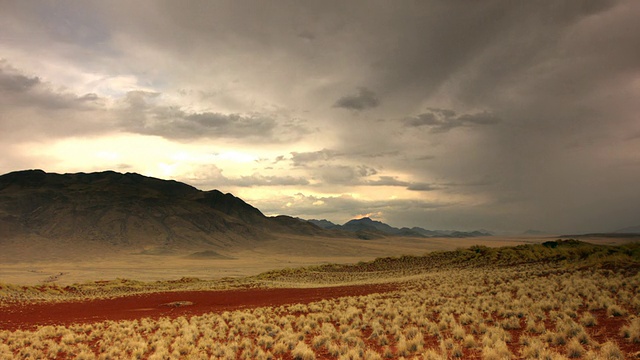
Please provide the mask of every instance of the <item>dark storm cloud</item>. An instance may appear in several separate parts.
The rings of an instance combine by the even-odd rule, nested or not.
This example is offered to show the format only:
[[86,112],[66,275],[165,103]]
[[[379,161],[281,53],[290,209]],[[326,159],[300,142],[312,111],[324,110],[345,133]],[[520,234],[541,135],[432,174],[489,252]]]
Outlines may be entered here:
[[[567,29],[578,21],[608,10],[620,1],[583,1],[565,2],[549,1],[521,3],[517,2],[460,2],[416,3],[409,6],[386,8],[387,15],[374,11],[366,23],[369,29],[376,28],[376,41],[367,54],[372,60],[371,66],[385,87],[385,91],[402,92],[406,97],[423,98],[432,95],[451,80],[452,75],[462,74],[465,78],[461,87],[466,88],[466,82],[480,75],[486,80],[481,92],[475,91],[479,95],[501,90],[487,87],[491,82],[507,79],[515,73],[526,70],[547,57]],[[468,67],[487,58],[491,59],[483,72],[467,72]]]
[[316,39],[316,36],[312,32],[307,30],[304,30],[298,33],[298,35],[299,37],[309,41],[312,41]]
[[291,152],[291,160],[294,166],[305,166],[315,162],[322,161],[326,161],[331,160],[344,155],[340,152],[334,150],[328,149],[322,149],[322,150],[310,152]]
[[99,96],[97,94],[93,93],[88,93],[84,95],[77,98],[79,99],[76,100],[83,102],[91,102],[100,100]]
[[212,164],[199,166],[186,176],[182,180],[188,183],[200,186],[200,187],[215,188],[240,187],[242,188],[251,187],[260,187],[265,186],[269,187],[290,186],[304,186],[309,184],[309,181],[303,177],[272,175],[266,175],[258,173],[254,173],[251,175],[232,177],[228,177],[223,174],[223,170]]
[[169,139],[184,140],[198,138],[233,138],[240,139],[247,138],[260,139],[260,141],[275,141],[294,140],[309,132],[305,127],[295,120],[282,120],[268,114],[253,113],[247,114],[226,114],[211,112],[190,113],[178,107],[157,104],[156,99],[161,95],[158,93],[139,91],[128,92],[124,101],[127,105],[123,111],[125,115],[123,125],[129,132],[150,135],[156,135]]
[[[370,152],[359,149],[352,149],[347,146],[345,146],[343,150],[327,149],[326,148],[317,151],[303,152],[290,152],[291,157],[290,159],[293,165],[297,167],[314,166],[318,165],[317,163],[336,161],[341,161],[358,159],[362,159],[368,162],[372,159],[381,158],[395,158],[401,155],[399,151],[374,151]],[[281,161],[285,160],[286,156],[279,156],[275,161]]]
[[446,132],[455,128],[462,127],[468,127],[478,125],[490,125],[499,123],[501,120],[491,113],[485,112],[470,114],[457,114],[454,110],[445,109],[429,108],[427,112],[403,120],[406,126],[411,127],[424,127],[428,128],[433,132]]
[[0,61],[0,131],[3,135],[5,141],[21,139],[60,138],[80,135],[84,136],[102,133],[109,130],[114,123],[110,118],[99,111],[102,107],[102,99],[95,94],[87,94],[79,96],[70,92],[65,89],[55,88],[49,83],[36,76],[26,75],[10,65],[7,61]]
[[396,150],[391,151],[377,152],[373,152],[361,153],[355,152],[354,155],[363,157],[364,158],[375,158],[392,157],[396,157],[400,155],[400,151]]
[[[140,90],[127,92],[120,102],[120,109],[108,107],[100,96],[94,93],[88,93],[80,96],[65,90],[54,89],[52,85],[35,76],[28,76],[9,65],[6,61],[1,61],[0,67],[0,104],[4,105],[3,116],[1,120],[7,128],[5,134],[21,131],[22,127],[31,127],[31,135],[44,134],[67,137],[79,134],[102,133],[106,131],[123,131],[140,134],[161,136],[168,139],[184,140],[202,138],[213,138],[252,139],[264,142],[292,141],[310,132],[301,121],[294,119],[281,119],[276,115],[256,113],[238,114],[234,113],[228,114],[213,112],[189,112],[178,106],[170,106],[162,104],[162,93]],[[17,122],[15,117],[29,117],[28,121]]]
[[393,176],[379,176],[377,180],[367,180],[362,183],[369,186],[405,186],[409,185],[409,183],[404,181],[399,180],[397,177]]
[[0,60],[0,102],[5,103],[6,109],[17,108],[26,108],[48,110],[60,110],[64,109],[79,110],[85,110],[92,109],[92,103],[99,101],[101,99],[95,94],[87,94],[80,96],[64,90],[54,89],[52,85],[43,81],[37,76],[29,76],[22,73],[17,69],[12,66],[5,60]]
[[395,176],[379,176],[377,180],[365,180],[361,181],[360,185],[371,186],[382,186],[403,187],[411,191],[419,191],[425,192],[438,190],[444,188],[441,186],[436,186],[432,184],[424,183],[407,182],[399,179]]
[[0,61],[0,91],[5,92],[14,93],[25,92],[41,83],[40,79],[37,77],[28,77],[19,73],[14,69],[8,66],[5,61]]
[[23,41],[41,46],[52,46],[54,41],[69,44],[81,44],[86,47],[94,47],[109,40],[110,31],[106,26],[104,17],[88,3],[75,3],[71,5],[66,1],[36,3],[17,1],[19,2],[3,2],[3,12],[8,15],[2,21],[9,30],[5,35],[9,41],[17,41],[16,37],[21,35],[26,36]]
[[348,95],[340,98],[335,102],[334,107],[349,109],[358,111],[376,107],[380,104],[380,100],[379,100],[374,92],[369,90],[365,88],[358,88],[358,95]]
[[309,185],[309,181],[303,177],[283,176],[266,176],[258,174],[254,174],[250,176],[242,176],[236,179],[228,179],[228,185],[245,187],[262,186],[302,186]]
[[376,187],[380,186],[397,187],[403,187],[409,190],[416,191],[432,191],[441,188],[430,184],[405,181],[396,176],[384,175],[380,175],[377,169],[364,165],[355,166],[337,165],[322,165],[309,169],[309,171],[313,178],[320,180],[320,183],[314,186],[336,185],[345,186],[369,186]]
[[353,185],[361,183],[363,178],[364,178],[377,174],[377,170],[365,165],[352,166],[344,165],[321,165],[310,169],[311,174],[315,177],[321,180],[323,184]]
[[415,184],[410,184],[407,188],[408,190],[415,191],[433,191],[438,189],[431,184],[423,183],[413,183]]
[[229,137],[233,138],[256,137],[264,137],[269,138],[273,136],[273,132],[277,125],[276,120],[267,116],[257,114],[245,116],[237,114],[224,114],[207,112],[201,113],[188,114],[180,110],[168,109],[156,109],[153,113],[152,118],[146,125],[143,131],[154,135],[160,135],[167,138],[171,138],[184,139],[202,137]]

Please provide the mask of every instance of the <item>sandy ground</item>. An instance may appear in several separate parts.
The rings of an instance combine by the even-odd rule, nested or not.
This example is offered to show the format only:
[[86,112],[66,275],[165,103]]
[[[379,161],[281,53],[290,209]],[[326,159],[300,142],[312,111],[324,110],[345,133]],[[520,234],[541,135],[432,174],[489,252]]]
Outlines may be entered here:
[[215,251],[227,258],[188,258],[189,252],[170,255],[141,255],[140,250],[87,252],[86,248],[73,253],[71,258],[61,256],[43,258],[36,261],[31,260],[29,253],[32,249],[13,250],[12,257],[6,254],[0,257],[0,282],[12,284],[33,285],[51,282],[62,285],[92,281],[122,278],[145,281],[172,280],[188,277],[195,277],[205,280],[255,275],[270,270],[331,263],[355,263],[361,261],[369,261],[379,257],[410,255],[420,255],[433,251],[453,250],[479,244],[489,246],[506,246],[545,241],[550,238],[534,237],[483,237],[463,239],[439,238],[408,238],[404,237],[370,240],[305,237],[289,237],[281,239],[261,242],[251,249],[223,249]]

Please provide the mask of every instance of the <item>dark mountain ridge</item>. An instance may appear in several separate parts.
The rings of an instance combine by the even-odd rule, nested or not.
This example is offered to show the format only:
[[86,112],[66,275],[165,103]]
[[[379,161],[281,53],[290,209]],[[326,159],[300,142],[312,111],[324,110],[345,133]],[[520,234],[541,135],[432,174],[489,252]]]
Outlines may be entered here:
[[92,173],[58,174],[45,172],[41,170],[24,170],[10,173],[0,176],[0,242],[39,240],[50,242],[69,243],[90,242],[139,248],[199,248],[206,247],[223,248],[250,243],[270,238],[279,233],[336,236],[333,232],[322,229],[310,223],[285,216],[274,218],[267,217],[257,209],[231,194],[225,194],[217,190],[202,191],[186,184],[171,180],[163,180],[132,173],[123,174],[111,171]]
[[429,230],[418,227],[409,228],[405,227],[401,228],[397,228],[376,220],[366,217],[358,219],[353,219],[342,225],[338,225],[324,219],[320,220],[312,219],[308,221],[322,228],[336,230],[341,230],[358,233],[364,232],[370,235],[389,236],[387,235],[417,237],[443,237],[460,238],[486,236],[493,235],[487,231],[482,230],[478,230],[470,232],[450,230]]
[[626,228],[619,229],[614,231],[614,233],[631,234],[640,234],[640,225],[635,225],[637,226],[624,227]]

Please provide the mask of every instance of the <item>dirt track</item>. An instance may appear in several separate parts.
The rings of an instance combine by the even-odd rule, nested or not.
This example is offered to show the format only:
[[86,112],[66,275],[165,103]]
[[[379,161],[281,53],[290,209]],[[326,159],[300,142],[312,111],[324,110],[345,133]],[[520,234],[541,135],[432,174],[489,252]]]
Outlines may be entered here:
[[[17,304],[1,308],[0,329],[10,330],[23,329],[21,330],[33,329],[40,325],[67,325],[75,323],[93,323],[108,320],[129,320],[147,317],[156,318],[198,315],[211,312],[218,312],[248,308],[310,302],[346,296],[356,296],[390,291],[395,289],[395,285],[360,285],[348,286],[302,289],[296,288],[270,289],[251,289],[212,291],[165,292],[136,295],[111,299],[104,299],[76,302]],[[193,305],[174,307],[162,305],[179,301],[193,302]]]

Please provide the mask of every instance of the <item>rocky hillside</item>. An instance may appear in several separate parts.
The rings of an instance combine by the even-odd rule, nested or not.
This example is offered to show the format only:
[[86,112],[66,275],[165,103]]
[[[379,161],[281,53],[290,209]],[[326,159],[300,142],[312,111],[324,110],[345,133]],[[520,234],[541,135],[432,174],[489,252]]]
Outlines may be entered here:
[[27,170],[0,175],[0,245],[18,241],[26,243],[37,240],[50,242],[56,241],[68,244],[90,243],[138,248],[200,248],[204,247],[223,248],[255,242],[272,237],[279,233],[289,233],[311,235],[332,235],[331,232],[304,221],[284,216],[273,218],[267,217],[258,210],[235,196],[215,190],[202,191],[183,183],[152,178],[133,173],[124,174],[111,171],[94,173],[58,174],[35,170]]

